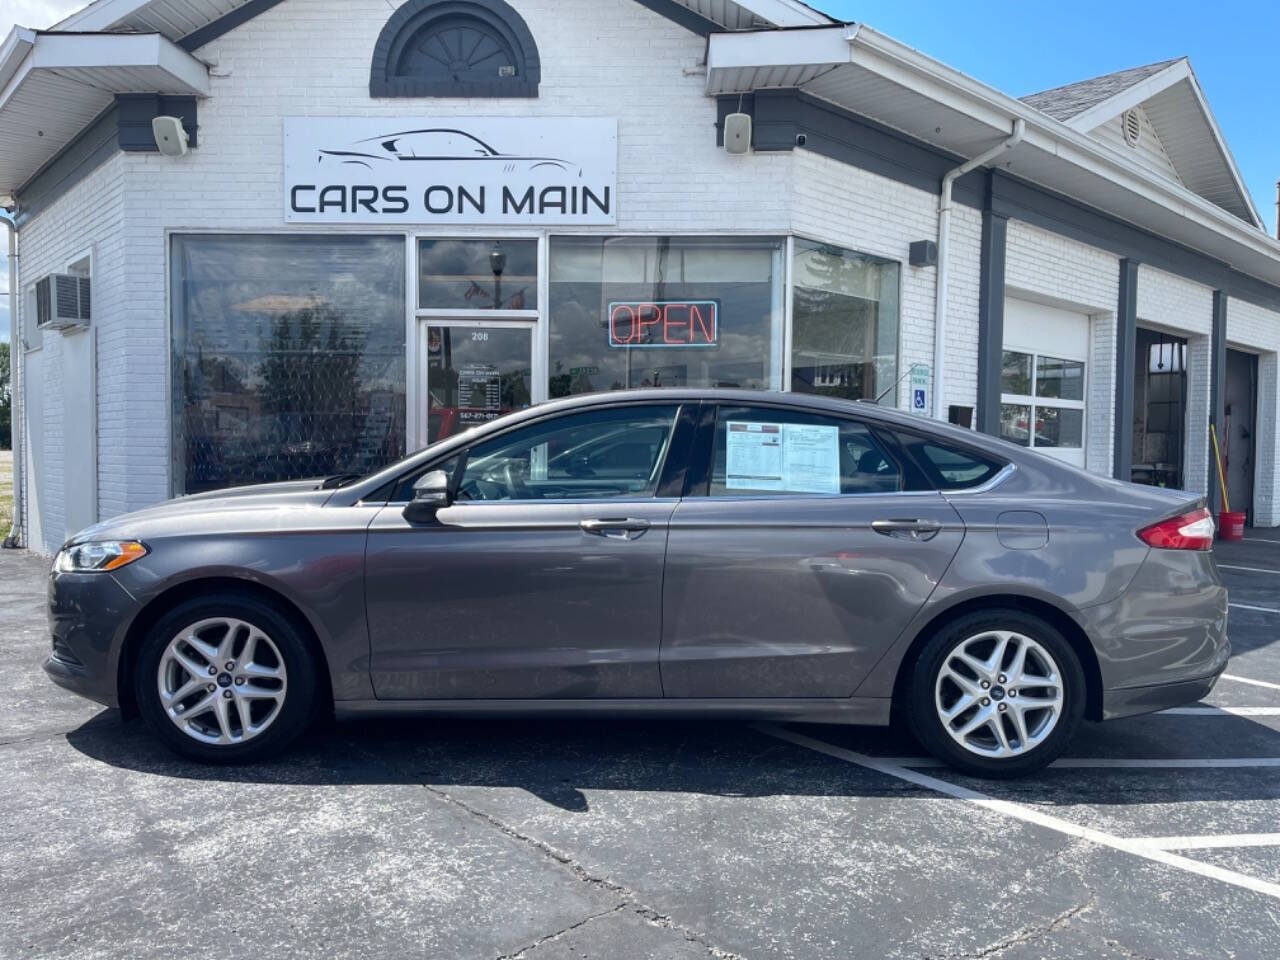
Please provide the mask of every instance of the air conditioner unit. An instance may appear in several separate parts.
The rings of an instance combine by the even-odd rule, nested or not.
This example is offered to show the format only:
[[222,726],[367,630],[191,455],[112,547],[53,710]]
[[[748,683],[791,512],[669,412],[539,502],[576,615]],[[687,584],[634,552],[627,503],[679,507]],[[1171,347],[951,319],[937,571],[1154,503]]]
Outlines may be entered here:
[[36,282],[37,329],[63,329],[88,326],[91,317],[90,304],[90,278],[71,274],[51,274]]

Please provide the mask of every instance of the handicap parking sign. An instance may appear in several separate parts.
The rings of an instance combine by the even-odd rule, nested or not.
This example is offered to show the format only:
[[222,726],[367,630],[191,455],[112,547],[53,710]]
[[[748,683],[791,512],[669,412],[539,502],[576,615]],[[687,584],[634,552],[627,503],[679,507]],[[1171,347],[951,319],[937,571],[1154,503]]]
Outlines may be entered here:
[[918,363],[912,365],[910,370],[911,384],[911,400],[910,409],[913,414],[928,416],[929,412],[929,399],[930,369],[927,364]]

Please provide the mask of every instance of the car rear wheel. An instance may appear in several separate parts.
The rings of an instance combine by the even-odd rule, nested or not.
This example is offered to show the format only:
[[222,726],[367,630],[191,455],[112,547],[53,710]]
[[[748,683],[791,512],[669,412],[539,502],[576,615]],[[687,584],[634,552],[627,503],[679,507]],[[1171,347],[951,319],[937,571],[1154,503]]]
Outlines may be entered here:
[[279,753],[302,733],[311,717],[316,687],[315,667],[307,643],[292,620],[268,602],[229,594],[207,596],[187,601],[161,617],[145,639],[135,668],[134,685],[140,712],[153,731],[174,751],[201,762],[226,763],[249,762]]
[[1076,733],[1085,709],[1085,680],[1078,656],[1058,630],[1043,620],[1019,611],[994,610],[969,614],[944,627],[927,642],[915,664],[909,687],[908,717],[914,734],[931,753],[965,772],[992,777],[1018,776],[1044,767],[1064,751]]

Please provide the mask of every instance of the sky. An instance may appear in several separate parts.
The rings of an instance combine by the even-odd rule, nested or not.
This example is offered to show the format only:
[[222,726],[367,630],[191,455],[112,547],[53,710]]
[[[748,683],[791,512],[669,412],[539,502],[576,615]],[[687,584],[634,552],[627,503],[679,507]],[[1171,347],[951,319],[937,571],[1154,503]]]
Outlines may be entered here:
[[[912,3],[905,0],[816,0],[814,5],[840,19],[862,22],[1011,95],[1019,96],[1121,69],[1187,55],[1264,221],[1274,232],[1276,221],[1276,182],[1280,177],[1280,74],[1275,65],[1280,46],[1280,4],[1274,0],[1218,0],[1210,5],[1186,0],[1073,0],[1069,2],[1041,0],[986,0],[979,5],[950,2]],[[79,0],[3,0],[0,10],[0,37],[16,22],[34,28],[47,27],[83,5]],[[7,338],[7,297],[0,305],[0,338]],[[6,291],[7,271],[0,248],[0,292]]]

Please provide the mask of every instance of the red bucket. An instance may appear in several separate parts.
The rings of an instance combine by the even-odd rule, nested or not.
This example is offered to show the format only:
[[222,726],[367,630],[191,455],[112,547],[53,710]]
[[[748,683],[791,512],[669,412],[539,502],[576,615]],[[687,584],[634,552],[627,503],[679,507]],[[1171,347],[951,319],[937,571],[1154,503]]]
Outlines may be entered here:
[[1219,516],[1219,530],[1218,535],[1221,540],[1228,541],[1239,541],[1243,539],[1246,516],[1246,512],[1230,511],[1220,511]]

